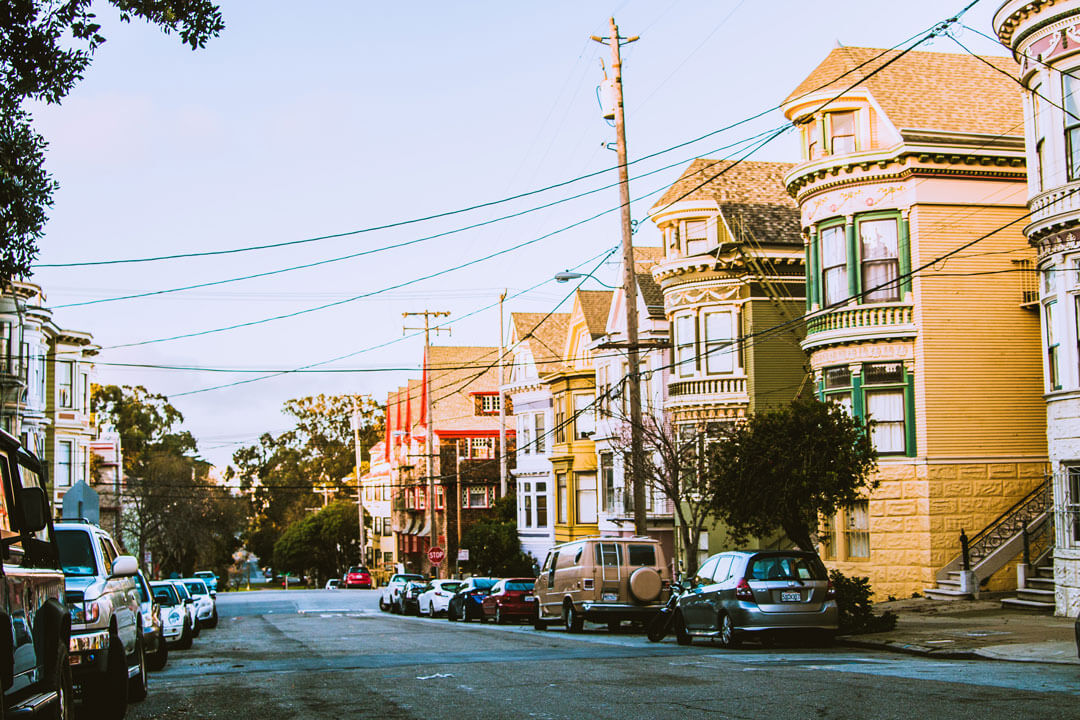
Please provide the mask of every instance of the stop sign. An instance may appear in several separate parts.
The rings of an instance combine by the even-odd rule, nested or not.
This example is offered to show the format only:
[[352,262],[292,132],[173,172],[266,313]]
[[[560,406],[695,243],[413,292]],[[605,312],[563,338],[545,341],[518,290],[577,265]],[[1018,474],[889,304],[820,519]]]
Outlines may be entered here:
[[446,554],[443,548],[435,546],[428,550],[427,555],[430,562],[435,565],[441,564],[441,563],[445,558]]

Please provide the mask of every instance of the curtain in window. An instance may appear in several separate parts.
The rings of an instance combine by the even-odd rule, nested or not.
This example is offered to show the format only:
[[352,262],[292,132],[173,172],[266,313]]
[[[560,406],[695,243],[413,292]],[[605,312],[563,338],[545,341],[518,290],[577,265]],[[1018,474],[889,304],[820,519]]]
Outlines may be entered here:
[[866,392],[867,412],[871,419],[875,421],[871,436],[878,453],[903,453],[905,448],[904,405],[904,392],[900,390]]
[[845,231],[842,225],[826,229],[821,232],[821,242],[825,303],[831,305],[844,301],[848,296],[847,265],[847,257]]
[[694,374],[695,368],[695,329],[693,316],[688,315],[676,316],[675,328],[676,360],[679,376],[688,376]]
[[883,219],[859,223],[863,263],[863,288],[866,293],[863,297],[864,302],[886,302],[899,300],[899,285],[896,281],[899,273],[897,220],[893,219]]
[[831,132],[830,150],[832,154],[843,154],[856,152],[855,112],[844,112],[842,113],[828,113]]
[[597,479],[595,473],[579,473],[577,477],[576,500],[577,522],[583,524],[597,522],[597,506],[596,487]]

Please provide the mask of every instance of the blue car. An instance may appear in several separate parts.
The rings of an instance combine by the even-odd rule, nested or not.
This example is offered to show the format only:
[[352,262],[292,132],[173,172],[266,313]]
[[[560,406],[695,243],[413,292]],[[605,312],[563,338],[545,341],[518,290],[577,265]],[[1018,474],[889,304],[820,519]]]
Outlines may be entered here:
[[464,584],[449,601],[447,617],[450,621],[462,620],[466,622],[474,618],[482,619],[482,604],[484,599],[490,592],[492,587],[498,582],[498,578],[474,577],[466,580]]

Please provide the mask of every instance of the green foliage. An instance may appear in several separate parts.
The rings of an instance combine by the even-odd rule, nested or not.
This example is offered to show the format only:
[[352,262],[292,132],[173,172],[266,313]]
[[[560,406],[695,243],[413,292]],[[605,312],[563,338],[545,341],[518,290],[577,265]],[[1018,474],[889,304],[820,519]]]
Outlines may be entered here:
[[110,428],[120,435],[123,454],[125,476],[136,476],[143,473],[150,453],[167,451],[179,455],[190,455],[196,452],[196,443],[191,434],[176,427],[183,422],[183,414],[169,403],[167,396],[150,392],[143,386],[95,385],[91,389],[91,409],[99,417],[99,425]]
[[873,592],[867,577],[848,577],[836,570],[831,570],[829,576],[835,590],[839,617],[839,633],[844,634],[854,634],[886,632],[895,628],[897,617],[895,613],[888,611],[879,616],[873,614],[873,604],[871,600]]
[[274,568],[303,575],[313,573],[318,580],[341,576],[348,564],[359,557],[359,528],[357,506],[345,501],[338,501],[328,505],[317,512],[289,525],[273,546]]
[[737,540],[767,536],[781,529],[799,548],[812,551],[819,517],[831,515],[839,508],[857,500],[878,484],[871,476],[877,465],[868,426],[850,415],[839,405],[809,398],[798,400],[784,408],[754,415],[746,422],[734,426],[724,438],[710,447],[706,471],[716,516],[730,527]]
[[[93,11],[94,0],[6,0],[0,4],[0,281],[29,273],[57,186],[44,168],[45,140],[34,130],[22,104],[27,100],[58,104],[84,75],[94,52],[105,40],[100,22]],[[177,32],[183,42],[193,49],[203,47],[207,40],[218,35],[224,27],[219,8],[208,0],[107,0],[118,12],[121,23],[140,18],[158,26],[167,34]]]
[[535,575],[536,559],[530,554],[522,551],[517,531],[515,495],[511,494],[496,501],[493,514],[470,525],[462,537],[460,546],[469,549],[470,557],[468,564],[474,573],[496,577],[531,576]]

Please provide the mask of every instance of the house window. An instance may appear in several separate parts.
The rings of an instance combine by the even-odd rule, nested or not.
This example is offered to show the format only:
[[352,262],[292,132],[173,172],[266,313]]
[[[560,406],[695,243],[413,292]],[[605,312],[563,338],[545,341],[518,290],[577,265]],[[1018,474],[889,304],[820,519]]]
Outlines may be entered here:
[[475,508],[484,508],[488,507],[488,499],[489,495],[487,486],[474,486],[467,489],[467,507],[472,509]]
[[576,522],[580,524],[597,523],[597,477],[595,473],[577,473],[576,478]]
[[1053,301],[1046,304],[1045,309],[1045,318],[1047,353],[1047,373],[1051,391],[1061,389],[1061,380],[1059,370],[1059,344],[1056,338],[1054,322],[1054,317],[1057,301]]
[[56,485],[64,487],[73,485],[73,446],[71,442],[67,441],[59,441],[57,446],[56,469],[57,467]]
[[519,509],[520,509],[519,520],[519,526],[523,528],[529,528],[533,527],[533,507],[532,482],[522,482],[521,487]]
[[574,403],[576,434],[576,439],[587,439],[593,435],[595,431],[595,421],[593,409],[594,400],[590,395],[578,394],[574,396]]
[[808,160],[813,160],[823,155],[821,144],[821,131],[819,118],[815,118],[806,125],[806,156]]
[[1071,543],[1073,547],[1080,546],[1080,465],[1065,466],[1066,480],[1066,489],[1065,506],[1066,520],[1065,524],[1067,531],[1071,536]]
[[435,494],[436,500],[435,509],[441,510],[445,509],[445,492],[443,486],[440,485],[436,485],[435,490]]
[[[866,413],[873,422],[871,437],[878,454],[901,454],[906,451],[905,406],[904,373],[902,363],[871,363],[863,366],[863,384],[865,388]],[[876,389],[883,385],[902,385],[889,389]]]
[[557,473],[557,521],[564,524],[568,522],[568,498],[567,477],[565,473]]
[[521,442],[517,445],[518,455],[526,455],[532,452],[532,418],[527,415],[521,415],[518,422],[519,426],[518,431],[521,437]]
[[603,452],[599,454],[600,475],[603,495],[602,502],[604,509],[609,512],[614,511],[615,490],[613,453],[609,452]]
[[846,514],[845,536],[848,558],[870,558],[869,529],[869,500],[858,500],[848,507]]
[[1033,90],[1032,100],[1033,106],[1033,123],[1035,143],[1035,149],[1037,168],[1037,174],[1040,190],[1045,188],[1047,174],[1044,150],[1045,146],[1045,132],[1049,124],[1047,114],[1047,104],[1042,98],[1042,86],[1035,86]]
[[894,302],[900,300],[898,277],[899,273],[898,224],[895,218],[888,219],[864,220],[859,223],[862,257],[862,266],[863,302]]
[[548,518],[546,482],[537,482],[535,485],[535,497],[536,519],[535,526],[538,528],[546,528],[548,525]]
[[840,404],[849,415],[853,415],[851,370],[848,366],[829,367],[823,371],[825,392],[825,401]]
[[500,396],[497,394],[476,395],[476,415],[498,415],[500,408]]
[[733,373],[734,369],[734,314],[730,312],[706,312],[703,319],[704,329],[704,351],[706,355],[704,365],[709,374]]
[[852,153],[856,151],[856,115],[854,111],[840,112],[828,113],[826,117],[829,128],[829,137],[830,153],[834,155]]
[[847,299],[849,294],[848,281],[846,235],[844,226],[838,225],[821,230],[821,240],[822,266],[824,286],[824,297],[826,305],[830,306],[842,303]]
[[73,363],[70,361],[56,361],[56,368],[58,400],[60,408],[72,408],[74,399],[73,388],[74,377],[73,368]]
[[695,371],[696,341],[694,316],[689,315],[680,315],[675,318],[675,362],[678,369],[678,374],[683,377],[693,375]]
[[80,373],[79,397],[80,403],[78,409],[82,412],[89,412],[90,408],[90,385],[88,373]]
[[824,518],[821,528],[819,530],[819,539],[821,550],[821,557],[824,559],[836,559],[836,514]]
[[470,457],[476,459],[491,459],[495,457],[495,442],[494,438],[469,438],[470,450]]
[[1063,85],[1063,102],[1067,168],[1069,181],[1080,179],[1080,78],[1066,72],[1062,77]]
[[686,222],[686,255],[690,256],[702,254],[708,249],[708,230],[707,221],[703,220],[692,220]]
[[545,415],[542,411],[534,416],[535,444],[535,453],[544,453],[546,449]]
[[558,443],[564,443],[566,440],[566,434],[565,430],[566,424],[566,419],[564,409],[565,397],[560,397],[555,400],[555,441]]

